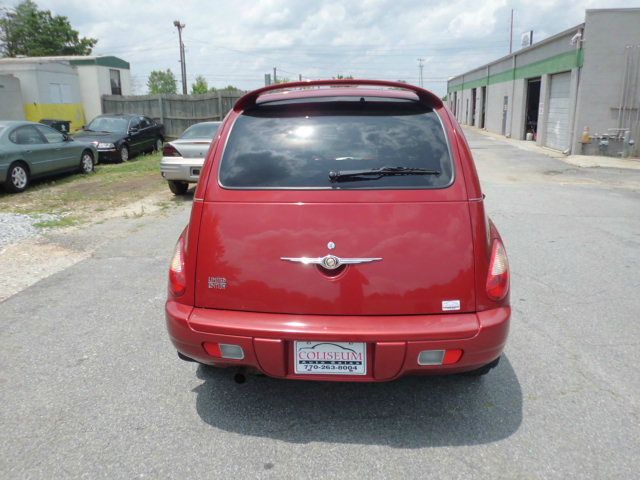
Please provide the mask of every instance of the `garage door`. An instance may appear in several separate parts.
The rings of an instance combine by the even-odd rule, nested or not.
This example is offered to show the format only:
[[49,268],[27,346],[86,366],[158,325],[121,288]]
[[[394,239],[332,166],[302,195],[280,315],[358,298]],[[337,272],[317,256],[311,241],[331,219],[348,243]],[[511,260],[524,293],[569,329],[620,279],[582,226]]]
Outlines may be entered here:
[[550,76],[550,95],[548,109],[548,117],[546,127],[546,136],[545,145],[551,148],[563,151],[569,148],[569,100],[571,73],[567,72]]

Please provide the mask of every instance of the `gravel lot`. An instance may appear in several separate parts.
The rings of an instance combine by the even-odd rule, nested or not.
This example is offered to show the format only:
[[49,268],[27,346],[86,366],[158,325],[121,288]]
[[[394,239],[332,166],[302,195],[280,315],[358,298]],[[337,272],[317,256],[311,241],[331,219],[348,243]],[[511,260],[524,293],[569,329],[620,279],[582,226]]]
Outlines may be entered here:
[[34,225],[40,222],[55,220],[61,216],[47,214],[33,215],[6,213],[0,212],[0,251],[8,245],[38,235],[41,231]]

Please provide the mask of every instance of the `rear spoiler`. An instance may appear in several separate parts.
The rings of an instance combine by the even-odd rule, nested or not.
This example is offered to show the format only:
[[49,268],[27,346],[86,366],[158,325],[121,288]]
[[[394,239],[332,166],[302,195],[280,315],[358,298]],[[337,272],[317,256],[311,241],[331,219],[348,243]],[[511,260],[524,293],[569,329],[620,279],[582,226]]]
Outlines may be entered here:
[[266,93],[283,90],[304,88],[326,86],[348,86],[352,87],[357,86],[374,86],[405,90],[415,93],[421,103],[434,108],[441,108],[443,104],[440,98],[431,92],[422,88],[405,83],[379,80],[353,79],[334,79],[330,80],[323,80],[301,81],[270,85],[250,92],[239,98],[232,109],[236,112],[240,112],[256,105],[258,98],[262,95]]

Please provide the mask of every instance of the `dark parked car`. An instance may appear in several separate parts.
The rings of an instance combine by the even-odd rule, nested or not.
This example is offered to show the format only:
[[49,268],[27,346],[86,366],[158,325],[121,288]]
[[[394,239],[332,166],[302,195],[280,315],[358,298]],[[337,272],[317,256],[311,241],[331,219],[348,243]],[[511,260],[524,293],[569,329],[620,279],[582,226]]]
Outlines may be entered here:
[[73,140],[67,135],[42,124],[24,121],[0,121],[0,182],[9,192],[22,192],[27,188],[32,178],[67,172],[89,173],[93,171],[97,153],[95,147],[91,144]]
[[111,115],[102,115],[95,118],[73,137],[77,139],[94,143],[99,153],[100,161],[108,161],[125,162],[136,154],[146,152],[161,151],[164,140],[164,126],[145,116],[129,114],[115,114]]
[[418,87],[400,83],[370,80],[321,80],[268,86],[240,97],[223,122],[209,150],[195,192],[190,222],[180,237],[170,266],[166,319],[169,335],[181,358],[215,366],[255,370],[274,377],[300,380],[387,381],[406,375],[467,373],[481,376],[497,365],[506,342],[510,317],[508,259],[498,230],[485,213],[483,196],[474,162],[460,126],[438,96]]

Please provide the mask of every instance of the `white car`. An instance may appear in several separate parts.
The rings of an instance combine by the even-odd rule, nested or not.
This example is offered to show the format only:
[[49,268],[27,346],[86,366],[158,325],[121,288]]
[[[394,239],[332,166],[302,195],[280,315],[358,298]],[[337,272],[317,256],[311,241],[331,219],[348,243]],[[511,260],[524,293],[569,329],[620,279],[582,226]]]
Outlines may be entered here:
[[216,134],[221,122],[201,122],[193,125],[184,131],[181,137],[164,145],[163,150],[163,157],[161,161],[160,168],[163,178],[167,180],[170,190],[176,195],[181,195],[187,192],[190,183],[197,183],[208,151],[211,143]]

